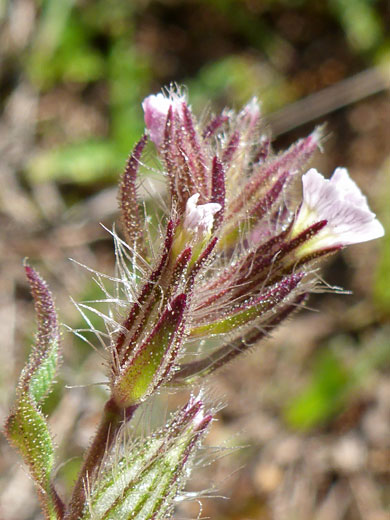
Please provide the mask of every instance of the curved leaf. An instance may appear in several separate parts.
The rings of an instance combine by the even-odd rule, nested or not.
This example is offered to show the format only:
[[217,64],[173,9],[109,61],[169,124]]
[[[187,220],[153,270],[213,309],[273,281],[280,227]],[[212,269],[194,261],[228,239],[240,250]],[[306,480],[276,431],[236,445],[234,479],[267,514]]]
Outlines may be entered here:
[[18,450],[24,461],[28,465],[31,475],[36,483],[43,510],[47,519],[53,520],[61,518],[61,513],[63,505],[51,484],[51,474],[54,463],[54,449],[52,440],[45,417],[40,408],[41,403],[52,387],[59,362],[59,328],[53,299],[45,281],[38,274],[34,269],[26,265],[25,269],[33,297],[37,317],[38,329],[36,336],[35,343],[27,364],[21,374],[18,386],[16,402],[5,424],[5,433],[10,443]]

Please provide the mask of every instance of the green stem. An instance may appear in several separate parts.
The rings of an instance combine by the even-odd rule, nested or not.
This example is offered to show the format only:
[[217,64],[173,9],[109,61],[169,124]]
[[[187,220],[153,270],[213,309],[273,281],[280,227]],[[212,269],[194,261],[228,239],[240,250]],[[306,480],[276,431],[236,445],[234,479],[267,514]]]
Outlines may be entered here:
[[122,425],[131,419],[138,405],[132,406],[126,409],[121,408],[117,406],[113,399],[109,399],[105,406],[100,424],[93,440],[86,454],[83,465],[79,474],[78,479],[74,487],[72,496],[65,515],[65,520],[79,520],[85,506],[86,496],[85,492],[86,486],[98,469],[104,457],[116,439],[119,431]]

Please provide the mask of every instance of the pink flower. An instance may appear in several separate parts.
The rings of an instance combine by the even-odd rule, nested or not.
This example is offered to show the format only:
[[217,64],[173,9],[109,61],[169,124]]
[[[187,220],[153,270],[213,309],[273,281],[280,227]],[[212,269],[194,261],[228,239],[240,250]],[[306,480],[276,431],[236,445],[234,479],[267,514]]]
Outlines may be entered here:
[[144,115],[145,124],[149,132],[150,138],[155,144],[156,146],[160,146],[163,140],[167,116],[169,109],[172,105],[173,114],[179,113],[182,104],[186,102],[184,96],[173,93],[168,97],[164,96],[161,92],[156,95],[151,95],[145,98],[142,104]]
[[329,180],[325,179],[316,169],[312,168],[302,177],[303,189],[303,202],[294,225],[293,234],[295,235],[317,222],[327,220],[327,225],[304,247],[312,249],[314,244],[316,250],[324,248],[343,246],[372,240],[384,236],[384,228],[369,207],[366,198],[355,183],[350,177],[346,168],[337,168]]

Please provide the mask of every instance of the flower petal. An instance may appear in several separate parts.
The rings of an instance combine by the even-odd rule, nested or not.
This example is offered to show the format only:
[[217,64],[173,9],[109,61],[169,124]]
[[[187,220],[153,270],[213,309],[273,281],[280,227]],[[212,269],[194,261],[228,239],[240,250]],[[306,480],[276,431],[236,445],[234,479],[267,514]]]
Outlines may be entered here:
[[220,203],[208,203],[201,205],[196,204],[201,194],[196,193],[187,200],[184,223],[184,229],[193,231],[194,233],[199,234],[201,238],[211,232],[214,220],[214,215],[223,208]]
[[384,235],[384,228],[370,209],[366,198],[355,183],[349,176],[347,169],[343,168],[337,168],[330,180],[325,179],[316,169],[312,168],[302,177],[303,189],[303,201],[294,226],[294,232],[296,233],[318,221],[327,220],[327,225],[315,239],[316,249],[320,247],[341,246],[363,242],[378,238]]

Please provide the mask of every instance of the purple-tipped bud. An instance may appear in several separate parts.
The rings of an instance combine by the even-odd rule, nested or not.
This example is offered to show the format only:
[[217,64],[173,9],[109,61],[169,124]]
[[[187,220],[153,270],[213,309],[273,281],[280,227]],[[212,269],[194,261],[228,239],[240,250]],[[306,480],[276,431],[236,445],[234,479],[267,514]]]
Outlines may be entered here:
[[156,95],[151,95],[145,98],[142,105],[144,113],[145,124],[149,132],[150,138],[158,148],[161,145],[164,138],[165,127],[168,114],[170,107],[172,107],[173,115],[174,116],[178,115],[180,118],[182,104],[186,102],[185,98],[176,94],[172,94],[168,97],[164,96],[161,92]]

